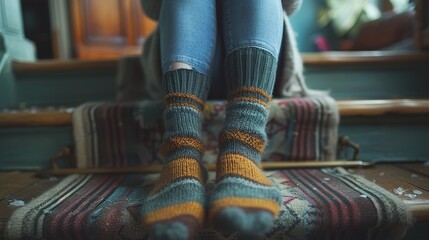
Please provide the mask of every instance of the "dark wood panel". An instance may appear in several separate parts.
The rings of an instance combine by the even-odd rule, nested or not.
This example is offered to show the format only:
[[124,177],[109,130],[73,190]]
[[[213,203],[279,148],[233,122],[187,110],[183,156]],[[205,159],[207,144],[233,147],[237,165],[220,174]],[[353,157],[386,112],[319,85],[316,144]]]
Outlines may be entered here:
[[122,56],[138,55],[141,54],[141,46],[133,45],[116,46],[110,45],[80,45],[77,49],[79,54],[79,58],[84,59],[101,59],[105,60],[110,59],[117,59]]
[[123,45],[126,41],[126,30],[124,29],[125,23],[122,15],[124,11],[122,1],[120,0],[81,0],[84,13],[84,20],[86,28],[85,37],[88,44],[102,44]]
[[108,59],[117,58],[126,55],[136,55],[141,53],[142,45],[144,40],[147,36],[155,28],[156,23],[144,15],[140,4],[140,0],[71,0],[73,24],[74,45],[78,58],[83,59]]

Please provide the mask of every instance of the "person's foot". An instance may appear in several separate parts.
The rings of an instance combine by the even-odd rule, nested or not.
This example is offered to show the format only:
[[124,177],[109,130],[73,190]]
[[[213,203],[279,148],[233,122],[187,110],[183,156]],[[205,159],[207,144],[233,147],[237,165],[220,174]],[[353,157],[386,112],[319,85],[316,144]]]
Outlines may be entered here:
[[185,239],[192,239],[203,225],[205,212],[204,206],[205,198],[204,178],[205,173],[200,164],[196,160],[183,158],[175,160],[166,165],[162,171],[160,179],[150,193],[143,206],[144,224],[149,230],[150,236],[154,239],[178,240]]
[[193,70],[185,69],[180,69],[167,72],[163,78],[163,86],[166,92],[164,114],[164,125],[165,129],[162,153],[165,164],[160,178],[144,203],[142,208],[144,223],[153,239],[178,239],[192,239],[203,225],[205,218],[205,189],[204,184],[208,175],[201,162],[205,148],[202,139],[202,112],[208,91],[209,78]]
[[218,177],[215,185],[209,197],[209,220],[214,227],[220,231],[228,233],[232,232],[236,232],[247,235],[262,235],[270,230],[273,224],[275,218],[279,212],[281,200],[281,196],[279,190],[273,186],[271,182],[266,178],[262,172],[254,163],[240,155],[230,154],[232,155],[225,155],[219,160],[217,173]]
[[225,64],[229,93],[225,124],[220,136],[220,152],[217,164],[217,172],[215,186],[208,199],[209,211],[209,221],[219,230],[225,232],[237,232],[243,235],[262,235],[270,230],[281,206],[281,197],[280,193],[265,176],[259,167],[267,139],[265,129],[270,109],[271,95],[273,89],[277,63],[275,57],[267,51],[260,48],[249,47],[235,50],[227,55]]

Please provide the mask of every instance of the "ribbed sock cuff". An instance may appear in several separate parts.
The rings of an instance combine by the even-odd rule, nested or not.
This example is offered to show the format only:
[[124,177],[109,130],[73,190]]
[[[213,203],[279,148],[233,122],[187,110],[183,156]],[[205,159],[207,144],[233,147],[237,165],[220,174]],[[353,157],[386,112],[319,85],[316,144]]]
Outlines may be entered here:
[[206,76],[193,70],[187,69],[179,69],[177,70],[170,71],[164,74],[162,81],[162,85],[167,94],[176,93],[183,93],[190,94],[204,101],[206,100],[208,94],[210,82],[209,77]]
[[254,47],[246,47],[235,50],[227,55],[225,65],[225,69],[229,92],[230,92],[242,87],[255,87],[263,90],[270,95],[272,94],[275,81],[277,66],[277,60],[271,53],[263,49]]

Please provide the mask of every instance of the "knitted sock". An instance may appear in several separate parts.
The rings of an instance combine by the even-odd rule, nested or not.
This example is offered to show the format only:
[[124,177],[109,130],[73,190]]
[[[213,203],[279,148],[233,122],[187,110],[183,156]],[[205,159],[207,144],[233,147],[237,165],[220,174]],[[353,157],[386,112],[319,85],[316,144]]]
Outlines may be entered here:
[[151,191],[143,206],[144,220],[145,226],[149,228],[149,233],[153,239],[191,239],[202,226],[204,221],[205,190],[204,186],[207,176],[206,171],[201,164],[201,160],[204,150],[201,133],[202,110],[208,91],[209,81],[207,77],[192,70],[180,69],[168,72],[164,76],[163,83],[167,94],[165,98],[164,121],[165,128],[163,149],[161,151],[165,160],[164,166],[159,180]]
[[229,86],[229,95],[225,125],[220,136],[220,152],[217,164],[216,183],[209,197],[209,221],[214,227],[223,232],[238,232],[245,235],[259,235],[265,233],[271,229],[274,219],[278,214],[280,208],[281,198],[280,193],[265,176],[259,167],[261,160],[261,156],[267,140],[265,128],[269,112],[269,106],[274,83],[277,65],[276,59],[268,52],[259,48],[249,48],[236,49],[226,57],[226,74]]

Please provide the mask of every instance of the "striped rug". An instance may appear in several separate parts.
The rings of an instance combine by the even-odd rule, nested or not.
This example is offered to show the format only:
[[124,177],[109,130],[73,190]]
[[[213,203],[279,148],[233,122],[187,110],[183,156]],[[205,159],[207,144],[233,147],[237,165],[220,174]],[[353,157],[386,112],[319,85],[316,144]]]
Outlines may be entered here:
[[[163,107],[161,102],[143,101],[134,103],[87,103],[77,108],[73,114],[73,124],[77,155],[78,167],[103,167],[142,166],[151,164],[160,161],[159,149],[162,143],[163,126],[161,117]],[[335,101],[329,97],[312,98],[302,98],[278,99],[273,101],[266,130],[269,140],[263,157],[264,161],[311,160],[335,160],[337,139],[337,133],[339,120],[337,107]],[[210,101],[205,105],[203,129],[206,149],[204,159],[205,163],[215,163],[218,153],[218,136],[225,119],[226,102],[220,101]]]
[[[405,233],[410,223],[410,214],[401,201],[393,195],[369,181],[351,174],[341,168],[329,168],[331,169],[282,170],[265,173],[281,191],[283,200],[279,218],[275,222],[275,227],[261,239],[400,239]],[[5,237],[10,240],[27,239],[128,239],[149,239],[141,223],[140,209],[143,201],[152,185],[160,175],[138,175],[72,175],[67,177],[51,189],[15,211],[8,223]],[[197,238],[206,240],[217,239],[224,240],[240,239],[236,234],[224,235],[206,227]]]

